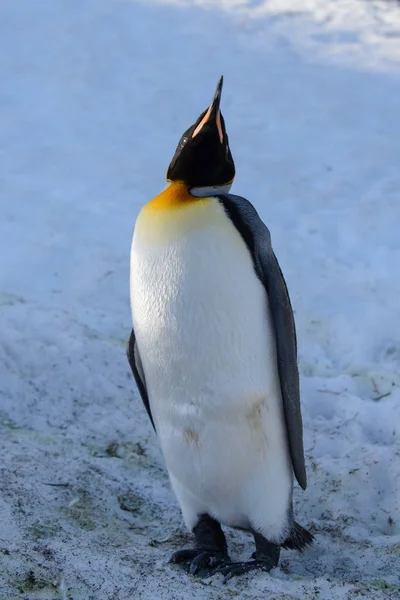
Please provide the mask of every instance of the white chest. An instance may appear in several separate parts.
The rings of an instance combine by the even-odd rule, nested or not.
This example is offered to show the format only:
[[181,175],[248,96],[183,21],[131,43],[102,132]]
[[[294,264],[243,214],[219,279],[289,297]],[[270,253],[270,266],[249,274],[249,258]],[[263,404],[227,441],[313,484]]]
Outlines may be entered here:
[[173,214],[165,216],[164,228],[152,239],[142,233],[140,220],[133,239],[131,259],[131,297],[133,322],[152,403],[157,403],[160,396],[160,407],[153,406],[156,411],[169,412],[171,404],[187,405],[187,403],[220,405],[221,411],[229,410],[239,393],[256,394],[268,384],[267,366],[275,357],[275,348],[271,341],[268,302],[265,290],[255,274],[250,254],[243,240],[216,199],[211,199],[200,208],[202,214],[196,220],[198,205],[184,209],[186,222],[179,228]]

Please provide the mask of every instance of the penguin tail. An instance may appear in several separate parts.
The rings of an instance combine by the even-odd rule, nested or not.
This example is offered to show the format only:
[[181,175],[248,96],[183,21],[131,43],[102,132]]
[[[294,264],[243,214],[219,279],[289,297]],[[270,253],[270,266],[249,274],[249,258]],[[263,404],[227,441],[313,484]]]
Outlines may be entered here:
[[280,545],[284,548],[302,551],[313,543],[314,537],[308,530],[304,528],[295,521],[294,527],[290,536]]

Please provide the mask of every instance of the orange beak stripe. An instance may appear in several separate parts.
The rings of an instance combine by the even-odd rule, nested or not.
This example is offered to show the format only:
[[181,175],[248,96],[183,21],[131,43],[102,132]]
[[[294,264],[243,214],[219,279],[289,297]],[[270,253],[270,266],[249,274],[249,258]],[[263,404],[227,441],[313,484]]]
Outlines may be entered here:
[[[192,138],[196,137],[198,135],[202,128],[209,119],[210,118],[212,105],[211,105],[207,111],[203,118],[192,134]],[[220,140],[221,144],[223,143],[223,134],[221,122],[220,111],[218,108],[218,112],[216,118],[216,123]]]

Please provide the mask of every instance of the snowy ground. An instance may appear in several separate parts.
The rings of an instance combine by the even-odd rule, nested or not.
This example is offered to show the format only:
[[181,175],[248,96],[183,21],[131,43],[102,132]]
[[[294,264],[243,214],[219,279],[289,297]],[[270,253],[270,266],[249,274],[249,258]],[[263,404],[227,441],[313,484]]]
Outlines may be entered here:
[[[0,0],[0,310],[1,322],[0,351],[0,600],[33,599],[92,600],[269,598],[273,600],[312,599],[394,599],[400,597],[400,233],[400,7],[398,3],[355,0],[204,1],[64,0]],[[128,264],[131,235],[138,209],[164,186],[164,173],[179,136],[207,104],[220,74],[225,74],[223,107],[238,173],[233,191],[251,199],[271,229],[274,245],[289,285],[297,320],[309,489],[296,491],[297,518],[317,535],[314,547],[302,555],[284,551],[279,569],[236,579],[224,586],[220,577],[201,582],[166,564],[169,555],[187,540],[157,444],[130,375],[124,348],[129,331]],[[247,535],[229,532],[233,555],[246,557],[253,550]]]

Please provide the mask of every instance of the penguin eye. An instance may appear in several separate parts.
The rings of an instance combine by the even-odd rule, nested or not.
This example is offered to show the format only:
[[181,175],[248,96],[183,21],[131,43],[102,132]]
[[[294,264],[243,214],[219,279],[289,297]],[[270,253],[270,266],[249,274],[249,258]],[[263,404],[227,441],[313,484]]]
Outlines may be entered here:
[[187,136],[186,138],[185,136],[181,141],[181,148],[183,148],[186,144],[188,140]]
[[227,156],[229,152],[229,145],[227,144],[225,148],[226,154]]

